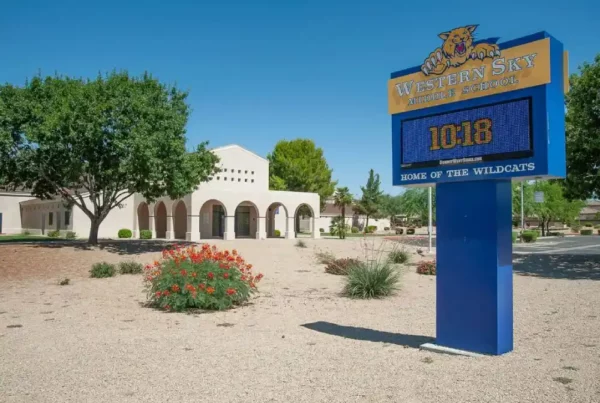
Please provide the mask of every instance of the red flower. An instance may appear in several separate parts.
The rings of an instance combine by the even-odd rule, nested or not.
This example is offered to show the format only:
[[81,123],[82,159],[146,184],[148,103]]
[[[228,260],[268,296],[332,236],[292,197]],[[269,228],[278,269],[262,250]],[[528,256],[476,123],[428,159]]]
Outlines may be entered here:
[[263,278],[263,274],[261,273],[259,273],[255,278],[256,281],[261,281],[259,280]]
[[166,310],[170,310],[171,308],[171,306],[169,305],[165,305],[164,309]]
[[214,278],[214,274],[211,272],[210,271],[207,275],[208,279],[212,280]]
[[163,291],[162,294],[163,296],[167,296],[170,295],[170,292],[167,290]]
[[182,270],[181,269],[180,274],[185,277],[186,275],[187,277],[187,272],[184,268],[184,270]]
[[209,294],[213,294],[215,290],[214,288],[209,286],[208,288],[207,286],[206,292]]
[[224,279],[228,279],[229,277],[229,273],[224,273],[223,276]]
[[160,292],[162,291],[158,291],[155,293],[156,297],[160,297],[162,293]]
[[195,287],[194,286],[190,284],[186,284],[185,289],[188,291],[193,292],[195,291]]
[[234,249],[233,248],[232,253],[234,256],[238,254],[236,253],[238,253],[236,249]]
[[197,274],[198,273],[194,272],[190,275],[194,278],[198,277],[197,276]]
[[171,289],[173,292],[177,292],[181,289],[180,288],[177,284],[173,284],[175,285],[172,285]]
[[227,292],[227,295],[232,295],[236,293],[236,290],[232,288],[228,288],[226,292]]
[[245,267],[249,270],[252,269],[253,266],[250,264],[249,264]]
[[206,287],[207,286],[203,283],[199,285],[198,288],[200,291],[205,289]]

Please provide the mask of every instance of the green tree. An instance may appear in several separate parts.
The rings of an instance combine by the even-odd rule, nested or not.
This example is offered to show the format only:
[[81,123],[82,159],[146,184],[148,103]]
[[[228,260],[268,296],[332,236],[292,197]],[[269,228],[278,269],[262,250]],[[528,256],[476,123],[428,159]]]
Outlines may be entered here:
[[395,217],[404,213],[404,201],[402,195],[391,196],[387,194],[383,196],[382,207],[382,213],[389,217],[391,226],[395,225]]
[[357,204],[358,213],[366,215],[366,221],[365,230],[369,225],[369,217],[378,217],[381,213],[383,198],[383,193],[380,189],[381,184],[379,174],[375,174],[373,168],[369,172],[368,180],[365,187],[361,186],[362,193],[362,197]]
[[346,224],[345,216],[346,210],[346,206],[353,204],[353,198],[348,187],[338,187],[334,196],[334,205],[341,209],[341,219],[343,224],[338,234],[341,239],[345,239],[346,235],[346,230],[345,232]]
[[[405,191],[402,196],[402,200],[404,211],[408,219],[416,216],[420,220],[421,224],[428,222],[429,211],[428,194],[428,188],[412,188]],[[436,190],[434,186],[432,189],[432,220],[435,220],[436,204]]]
[[558,181],[538,181],[532,186],[534,192],[541,191],[544,195],[544,201],[541,203],[533,203],[533,212],[538,218],[540,222],[542,232],[542,236],[546,236],[551,220],[571,224],[578,216],[585,203],[580,200],[570,201],[563,196],[563,186]]
[[[525,218],[530,217],[534,214],[534,186],[526,181],[513,181],[512,184],[512,207],[513,217],[521,217],[521,186],[523,186],[523,196],[524,216]],[[519,226],[520,224],[520,218],[519,220]]]
[[333,195],[337,182],[332,180],[332,170],[328,165],[321,148],[317,148],[312,140],[306,139],[297,139],[292,141],[282,140],[277,143],[272,153],[268,154],[267,158],[270,164],[269,169],[269,181],[271,190],[282,190],[319,193],[322,211],[325,205],[326,199]]
[[573,74],[570,78],[571,89],[567,97],[567,118],[566,122],[567,138],[567,178],[565,183],[568,197],[572,199],[589,199],[595,194],[600,194],[600,64],[600,53],[592,64],[584,63],[579,70],[579,74]]
[[165,195],[174,199],[179,198],[192,191],[215,172],[218,158],[201,143],[192,153],[186,150],[185,127],[190,109],[186,102],[187,93],[161,83],[147,74],[137,78],[129,76],[126,72],[114,72],[90,81],[59,76],[43,78],[36,77],[22,87],[8,85],[0,86],[0,177],[3,185],[14,188],[20,186],[32,189],[32,194],[43,199],[59,197],[68,205],[79,207],[92,222],[88,242],[97,245],[98,229],[111,210],[118,207],[134,193],[139,193],[150,201]]

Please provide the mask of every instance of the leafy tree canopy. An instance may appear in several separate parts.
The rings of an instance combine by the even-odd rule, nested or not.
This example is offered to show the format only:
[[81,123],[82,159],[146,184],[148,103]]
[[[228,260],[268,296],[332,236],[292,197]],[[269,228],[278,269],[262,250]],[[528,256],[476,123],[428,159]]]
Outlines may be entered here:
[[571,88],[567,98],[567,173],[566,188],[568,197],[574,199],[585,199],[590,198],[594,195],[600,195],[600,61],[600,53],[592,64],[585,63],[580,68],[580,74],[571,75],[570,82]]
[[327,198],[333,195],[337,182],[332,180],[332,170],[328,165],[321,148],[317,148],[312,140],[306,139],[296,139],[291,141],[283,140],[278,142],[272,153],[268,154],[270,179],[270,189],[275,190],[281,190],[319,193],[321,200],[321,209],[323,209]]
[[119,206],[134,193],[140,193],[151,201],[166,194],[175,200],[192,191],[215,172],[218,159],[202,142],[192,153],[186,150],[185,127],[190,109],[186,102],[187,93],[162,84],[147,74],[137,78],[129,76],[126,72],[114,72],[90,81],[59,76],[43,78],[36,77],[22,87],[8,85],[0,86],[0,183],[9,187],[24,187],[32,190],[32,194],[43,199],[59,196],[68,204],[77,206],[91,219],[90,243],[97,243],[97,234],[100,224],[112,209]]
[[[428,192],[428,188],[411,188],[402,193],[402,201],[404,212],[409,219],[416,217],[423,223],[427,223],[429,213]],[[435,220],[436,208],[436,188],[432,187],[432,219]]]
[[346,213],[346,206],[352,205],[354,201],[353,197],[348,187],[338,187],[334,195],[334,205],[341,209],[341,223],[339,231],[337,231],[340,238],[344,239],[346,235],[346,219],[345,221]]
[[383,199],[383,192],[380,188],[381,183],[379,174],[375,174],[373,169],[369,170],[369,175],[366,186],[361,186],[362,196],[356,207],[359,213],[366,215],[366,223],[365,227],[368,227],[368,221],[370,217],[377,217],[381,214]]
[[580,200],[570,201],[563,196],[563,187],[559,181],[538,181],[532,185],[533,189],[531,196],[533,199],[533,192],[540,191],[544,193],[544,199],[542,203],[537,203],[532,200],[532,207],[533,213],[540,221],[542,229],[542,235],[545,237],[550,221],[558,221],[569,224],[576,220],[581,210],[585,206],[585,202]]

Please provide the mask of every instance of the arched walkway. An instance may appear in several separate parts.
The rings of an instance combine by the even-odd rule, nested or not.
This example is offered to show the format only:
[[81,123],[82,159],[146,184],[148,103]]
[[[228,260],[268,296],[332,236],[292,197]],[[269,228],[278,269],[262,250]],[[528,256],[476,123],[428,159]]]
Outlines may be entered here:
[[187,209],[185,204],[183,201],[179,201],[173,208],[172,219],[173,217],[173,227],[174,235],[175,239],[186,239],[187,225]]
[[258,221],[259,217],[258,213],[258,209],[255,204],[249,201],[244,201],[238,205],[235,211],[235,223],[234,225],[236,238],[254,238],[256,237]]
[[217,200],[213,199],[205,202],[201,207],[199,216],[200,224],[199,226],[200,230],[200,239],[222,239],[225,231],[225,221],[227,214],[224,204]]
[[159,202],[155,209],[155,224],[156,238],[166,238],[167,224],[167,210],[165,205],[163,202]]
[[137,211],[138,225],[138,231],[146,230],[150,230],[149,208],[147,203],[143,202],[138,205]]
[[314,225],[314,212],[310,205],[306,204],[300,204],[297,208],[294,215],[295,219],[295,228],[296,236],[306,235],[310,235],[313,233]]
[[271,204],[268,208],[265,216],[266,218],[266,236],[269,238],[285,237],[285,236],[288,231],[288,217],[289,217],[287,209],[282,203],[276,202]]

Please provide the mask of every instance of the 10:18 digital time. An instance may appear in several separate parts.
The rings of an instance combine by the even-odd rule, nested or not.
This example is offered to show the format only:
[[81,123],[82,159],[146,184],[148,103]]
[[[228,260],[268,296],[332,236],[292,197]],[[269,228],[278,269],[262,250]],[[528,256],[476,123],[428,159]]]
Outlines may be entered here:
[[[429,128],[431,135],[431,143],[430,150],[433,151],[443,149],[451,149],[458,145],[469,146],[487,144],[492,141],[492,120],[488,118],[482,118],[473,122],[469,121],[463,121],[460,125],[450,124],[446,124],[440,127],[434,126]],[[458,137],[457,133],[461,131],[464,133],[463,137]]]

